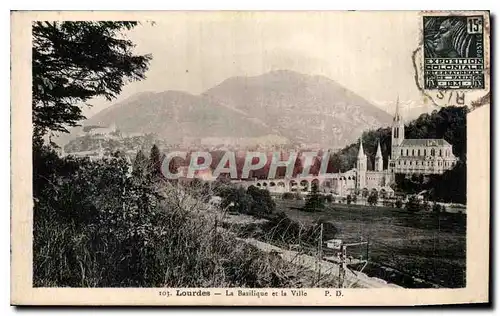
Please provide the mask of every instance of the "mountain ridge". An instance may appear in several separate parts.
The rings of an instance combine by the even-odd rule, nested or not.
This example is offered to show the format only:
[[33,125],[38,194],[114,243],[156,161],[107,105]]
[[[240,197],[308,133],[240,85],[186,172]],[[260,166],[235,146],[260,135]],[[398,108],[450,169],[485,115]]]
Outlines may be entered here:
[[390,123],[391,116],[355,93],[329,78],[318,75],[308,75],[288,70],[275,70],[261,75],[231,77],[197,95],[182,91],[170,90],[158,92],[143,92],[136,94],[97,113],[85,121],[83,125],[94,124],[110,125],[115,124],[121,130],[128,132],[154,133],[168,142],[182,142],[185,137],[195,138],[214,137],[260,137],[268,135],[278,135],[296,143],[317,144],[330,147],[337,147],[345,145],[361,135],[363,130],[383,126]]

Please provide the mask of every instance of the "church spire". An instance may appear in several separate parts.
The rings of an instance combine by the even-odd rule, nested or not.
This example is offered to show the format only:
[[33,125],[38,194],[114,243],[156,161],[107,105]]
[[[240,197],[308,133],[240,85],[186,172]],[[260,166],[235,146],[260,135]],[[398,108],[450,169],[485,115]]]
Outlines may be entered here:
[[365,156],[362,143],[362,139],[360,137],[360,145],[358,153],[358,159],[364,158]]
[[376,151],[375,163],[374,170],[378,172],[383,171],[383,159],[381,151],[380,142],[381,141],[378,141],[377,152]]
[[399,95],[397,96],[396,105],[396,109],[394,119],[394,121],[400,121],[402,119],[400,114],[399,103]]
[[376,154],[376,158],[382,157],[381,149],[380,145],[380,141],[378,141],[378,145]]

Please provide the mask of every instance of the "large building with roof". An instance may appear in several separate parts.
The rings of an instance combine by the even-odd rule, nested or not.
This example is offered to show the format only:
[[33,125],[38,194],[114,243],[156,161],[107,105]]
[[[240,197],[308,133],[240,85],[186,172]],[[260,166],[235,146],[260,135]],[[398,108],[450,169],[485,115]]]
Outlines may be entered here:
[[405,129],[404,122],[399,112],[399,107],[397,104],[396,109],[396,113],[393,120],[391,143],[391,156],[389,159],[389,169],[391,173],[414,174],[430,175],[431,174],[441,174],[448,170],[452,169],[456,165],[458,158],[453,154],[452,145],[448,143],[445,139],[405,139]]

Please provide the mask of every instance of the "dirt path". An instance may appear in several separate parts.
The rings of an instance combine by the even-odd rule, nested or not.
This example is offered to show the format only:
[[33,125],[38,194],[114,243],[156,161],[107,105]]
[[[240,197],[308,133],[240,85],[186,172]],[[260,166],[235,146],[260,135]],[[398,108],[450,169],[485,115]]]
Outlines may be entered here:
[[[313,271],[316,271],[318,265],[315,257],[309,255],[301,254],[296,251],[287,250],[250,238],[246,239],[238,238],[240,240],[252,245],[265,252],[276,252],[285,260],[300,265]],[[401,288],[400,286],[393,284],[389,284],[383,280],[376,278],[372,278],[363,273],[347,270],[346,273],[346,287],[356,284],[358,287],[369,288]],[[337,277],[339,273],[339,265],[323,260],[318,263],[321,269],[321,273],[327,273],[332,274]]]

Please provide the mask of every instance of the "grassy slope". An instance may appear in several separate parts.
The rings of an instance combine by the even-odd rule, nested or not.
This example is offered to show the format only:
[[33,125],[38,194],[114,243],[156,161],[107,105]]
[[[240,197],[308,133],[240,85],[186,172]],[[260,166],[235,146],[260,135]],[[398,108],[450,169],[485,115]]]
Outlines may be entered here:
[[[465,215],[457,214],[442,214],[438,217],[430,213],[418,213],[414,214],[401,210],[390,208],[362,206],[358,205],[334,204],[328,206],[326,210],[320,213],[307,213],[294,208],[303,205],[304,201],[285,201],[277,200],[277,206],[280,211],[285,211],[291,218],[304,222],[311,222],[316,219],[321,218],[333,223],[339,230],[338,237],[348,242],[360,240],[361,236],[365,239],[370,238],[370,247],[369,252],[370,260],[386,264],[440,284],[447,287],[460,287],[464,286],[466,240],[465,231]],[[365,255],[366,248],[350,248],[350,253],[354,256],[361,254]]]

